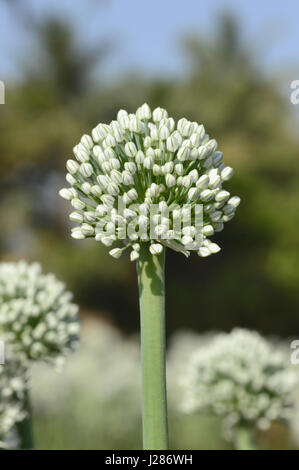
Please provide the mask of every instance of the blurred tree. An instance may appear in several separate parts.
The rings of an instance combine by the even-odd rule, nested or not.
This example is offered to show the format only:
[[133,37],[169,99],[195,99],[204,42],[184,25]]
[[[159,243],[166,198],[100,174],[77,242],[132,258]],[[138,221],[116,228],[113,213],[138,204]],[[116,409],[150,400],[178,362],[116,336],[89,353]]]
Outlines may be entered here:
[[291,117],[273,81],[262,74],[263,66],[244,41],[236,19],[223,15],[213,29],[213,35],[190,37],[183,42],[185,56],[191,58],[191,69],[184,79],[154,80],[141,79],[135,75],[120,78],[118,82],[90,86],[90,77],[97,58],[101,61],[105,52],[101,47],[95,50],[78,48],[78,33],[60,19],[44,18],[31,29],[41,56],[38,67],[27,64],[23,81],[8,91],[7,103],[1,111],[0,122],[1,135],[0,148],[1,163],[0,216],[4,221],[0,236],[3,251],[13,256],[25,256],[38,259],[66,280],[75,293],[77,301],[88,308],[108,311],[125,330],[138,329],[138,310],[136,292],[135,266],[125,259],[117,262],[109,257],[106,249],[95,243],[71,241],[66,223],[68,207],[57,195],[57,189],[63,184],[64,166],[74,144],[98,122],[112,120],[120,107],[132,111],[145,100],[152,106],[164,106],[176,119],[184,116],[205,123],[208,132],[217,138],[220,149],[224,151],[226,163],[237,170],[230,187],[244,199],[235,219],[217,238],[224,251],[203,261],[194,255],[187,261],[177,254],[168,253],[168,320],[169,332],[180,327],[192,327],[198,329],[229,329],[235,325],[258,329],[262,332],[289,335],[299,335],[297,318],[298,302],[297,287],[299,280],[298,262],[299,244],[297,229],[299,220],[298,205],[298,141],[287,132],[286,124]]

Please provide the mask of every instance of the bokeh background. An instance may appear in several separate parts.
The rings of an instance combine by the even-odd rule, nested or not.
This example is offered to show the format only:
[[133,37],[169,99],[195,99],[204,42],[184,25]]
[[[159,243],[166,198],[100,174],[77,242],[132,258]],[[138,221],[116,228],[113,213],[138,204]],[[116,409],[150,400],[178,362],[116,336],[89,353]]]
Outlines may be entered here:
[[[286,341],[299,337],[298,287],[299,271],[298,203],[299,199],[299,107],[290,102],[290,83],[299,77],[298,51],[299,35],[298,25],[299,3],[291,0],[282,2],[198,1],[153,0],[149,2],[110,0],[44,1],[0,0],[0,78],[6,85],[6,103],[0,107],[0,254],[1,260],[37,260],[67,283],[81,309],[83,335],[81,351],[72,359],[64,374],[58,376],[41,367],[32,372],[37,441],[39,448],[140,448],[140,388],[138,334],[139,324],[135,265],[125,257],[115,260],[108,255],[108,249],[93,241],[75,241],[70,238],[69,205],[58,196],[58,189],[64,186],[65,164],[79,138],[98,123],[112,120],[120,107],[132,112],[145,101],[152,107],[164,106],[174,118],[186,117],[204,124],[209,134],[216,138],[228,164],[236,169],[230,190],[241,197],[242,203],[235,218],[218,237],[221,253],[203,260],[194,255],[188,260],[174,252],[167,253],[167,323],[169,339],[169,384],[174,391],[178,366],[205,333],[218,330],[228,331],[237,326],[258,330],[264,335],[278,336]],[[170,391],[172,448],[219,448],[228,446],[220,437],[219,425],[210,418],[181,416],[177,409],[178,393]],[[287,431],[278,427],[260,438],[263,447],[291,448],[297,445]]]

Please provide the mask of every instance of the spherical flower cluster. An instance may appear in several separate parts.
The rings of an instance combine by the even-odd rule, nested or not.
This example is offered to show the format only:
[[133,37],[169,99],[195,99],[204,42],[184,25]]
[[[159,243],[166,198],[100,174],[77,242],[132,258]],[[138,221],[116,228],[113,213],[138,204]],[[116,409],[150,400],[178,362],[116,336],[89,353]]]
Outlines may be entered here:
[[241,199],[237,196],[231,197],[230,193],[222,188],[222,184],[233,176],[233,168],[224,165],[222,152],[217,151],[217,142],[206,134],[204,126],[183,118],[176,123],[165,109],[157,108],[152,112],[147,104],[143,104],[135,114],[129,114],[124,110],[118,111],[117,118],[109,124],[99,124],[92,131],[91,136],[85,134],[78,145],[73,149],[76,160],[68,159],[66,180],[71,186],[60,190],[60,196],[70,201],[75,210],[70,215],[70,219],[79,225],[72,230],[72,237],[76,239],[93,238],[109,247],[115,242],[120,242],[125,246],[111,249],[110,254],[118,258],[126,248],[131,247],[131,261],[139,258],[140,242],[150,242],[149,249],[152,254],[160,254],[164,245],[188,255],[190,250],[196,250],[200,256],[207,256],[220,250],[218,245],[210,241],[209,237],[223,229],[224,223],[232,219]]
[[26,414],[23,408],[23,403],[26,386],[26,372],[19,362],[11,359],[12,358],[7,358],[6,364],[0,365],[0,448],[5,448],[16,447],[17,443],[15,442],[13,430],[15,425],[25,418]]
[[49,360],[56,360],[75,346],[78,340],[79,325],[77,313],[79,308],[71,302],[72,294],[65,290],[65,285],[56,279],[53,274],[43,274],[39,263],[28,264],[24,260],[16,263],[6,262],[0,264],[0,330],[2,330],[2,336],[9,350],[21,359],[28,360],[42,359]]
[[190,412],[202,411],[218,415],[224,418],[224,429],[227,438],[232,439],[237,426],[257,427],[261,429],[267,429],[272,421],[289,419],[292,408],[292,394],[298,381],[298,376],[290,366],[289,359],[282,350],[278,350],[264,339],[258,333],[236,328],[229,334],[220,334],[213,339],[210,344],[196,351],[191,358],[189,365],[181,379],[184,391],[184,410]]

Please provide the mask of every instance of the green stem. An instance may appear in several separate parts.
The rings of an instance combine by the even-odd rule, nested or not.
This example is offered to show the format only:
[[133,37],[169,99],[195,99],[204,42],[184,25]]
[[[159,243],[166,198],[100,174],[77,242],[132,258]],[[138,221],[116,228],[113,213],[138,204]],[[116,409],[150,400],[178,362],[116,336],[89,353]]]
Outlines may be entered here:
[[235,448],[238,450],[255,450],[255,449],[252,438],[252,429],[248,427],[244,426],[245,427],[239,427],[236,429],[235,442]]
[[17,429],[20,441],[20,449],[33,449],[34,447],[32,427],[32,411],[30,401],[29,393],[27,388],[25,393],[24,402],[24,408],[27,414],[26,418],[24,420],[17,424]]
[[149,251],[149,244],[144,243],[141,245],[140,256],[137,265],[139,291],[141,334],[142,369],[143,389],[143,448],[151,450],[167,450],[168,446],[167,407],[166,390],[165,335],[165,302],[164,283],[165,249],[161,255],[151,255]]

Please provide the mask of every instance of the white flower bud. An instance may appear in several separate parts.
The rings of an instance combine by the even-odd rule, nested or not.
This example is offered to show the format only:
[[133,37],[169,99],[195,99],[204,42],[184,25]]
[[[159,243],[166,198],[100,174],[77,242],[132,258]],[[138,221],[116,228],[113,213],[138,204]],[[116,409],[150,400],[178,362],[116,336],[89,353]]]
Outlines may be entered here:
[[117,119],[120,119],[121,117],[128,116],[128,114],[126,110],[121,109],[121,110],[118,111],[117,115]]
[[[102,242],[104,245],[108,247],[112,245],[115,240],[113,236],[105,236],[98,239],[98,240]],[[97,235],[96,238],[97,240]]]
[[88,211],[84,213],[84,219],[86,222],[93,223],[96,221],[97,215],[95,211]]
[[159,165],[155,164],[154,163],[153,170],[152,168],[154,176],[158,176],[162,174],[162,169]]
[[194,147],[198,147],[200,143],[200,135],[197,133],[193,133],[190,138],[191,145]]
[[107,213],[107,207],[106,207],[102,204],[101,204],[96,207],[96,213],[101,217],[106,215]]
[[116,141],[113,135],[110,134],[109,133],[103,142],[103,145],[105,148],[112,147],[112,148],[116,146]]
[[231,220],[234,217],[235,213],[233,212],[228,214],[223,215],[223,219],[222,217],[223,222],[227,222]]
[[196,169],[192,170],[189,174],[189,178],[190,176],[191,183],[194,183],[198,181],[198,176],[199,178],[198,171]]
[[66,164],[67,169],[70,174],[76,174],[79,169],[79,164],[75,160],[69,159]]
[[171,160],[171,162],[168,162],[163,165],[162,169],[162,173],[166,175],[168,173],[172,173],[174,168],[174,164]]
[[174,134],[171,134],[167,139],[166,146],[168,151],[171,152],[175,152],[179,147],[179,143]]
[[99,134],[97,128],[95,128],[91,131],[93,132],[91,133],[93,141],[96,143],[100,142],[101,139]]
[[136,166],[134,162],[126,162],[124,165],[126,171],[127,171],[133,175],[135,174],[137,169]]
[[96,128],[98,136],[99,136],[101,140],[105,139],[109,133],[110,131],[110,129],[108,125],[104,124],[99,124]]
[[174,176],[171,174],[167,174],[165,178],[165,181],[168,188],[172,187],[176,184],[176,180],[175,176]]
[[118,119],[119,124],[121,128],[122,132],[124,132],[129,129],[130,123],[129,117],[128,115],[124,115],[119,118]]
[[77,212],[72,212],[69,216],[70,220],[71,220],[77,223],[82,223],[83,221],[83,215],[81,213]]
[[188,160],[190,153],[190,149],[186,146],[184,147],[180,147],[180,148],[177,153],[177,157],[179,161],[184,161]]
[[87,196],[91,191],[91,187],[92,187],[90,183],[86,182],[85,182],[81,185],[81,189]]
[[140,250],[140,244],[138,243],[136,243],[132,245],[133,250],[137,251],[138,253]]
[[91,176],[93,173],[93,168],[91,164],[89,163],[84,163],[80,165],[80,172],[82,175],[83,176],[87,178]]
[[157,142],[159,139],[159,133],[157,128],[156,127],[152,127],[150,131],[150,134],[151,142]]
[[222,249],[215,243],[210,242],[208,246],[209,249],[211,253],[215,254],[219,252]]
[[223,153],[219,151],[218,151],[214,153],[213,158],[213,164],[217,167],[221,162],[223,158]]
[[117,196],[119,193],[119,188],[117,184],[112,182],[109,182],[108,186],[107,187],[107,191],[109,195],[113,196]]
[[166,120],[166,125],[171,133],[172,132],[173,132],[175,128],[175,122],[173,118],[171,117]]
[[68,173],[66,175],[66,180],[70,185],[74,185],[78,182],[77,181],[72,174]]
[[118,122],[116,121],[112,121],[110,125],[111,131],[116,141],[116,142],[120,143],[123,139],[122,131],[120,126]]
[[215,222],[217,223],[213,223],[213,225],[215,232],[219,232],[223,230],[224,226],[225,225],[221,222]]
[[206,257],[210,255],[211,253],[208,247],[204,246],[201,246],[198,251],[198,255],[201,257]]
[[113,182],[117,184],[123,183],[122,182],[122,175],[118,170],[114,169],[113,169],[110,174],[110,177]]
[[140,150],[139,150],[136,155],[135,159],[137,164],[143,164],[145,158],[144,153]]
[[216,188],[220,185],[221,181],[221,179],[219,175],[213,175],[209,177],[209,184],[210,188]]
[[77,198],[75,198],[71,200],[71,203],[73,207],[77,210],[83,210],[85,207],[85,203],[79,199]]
[[97,178],[97,180],[101,187],[105,189],[105,187],[106,189],[109,183],[109,178],[107,176],[103,175],[98,175]]
[[211,217],[212,222],[216,222],[220,221],[220,220],[222,216],[222,212],[220,211],[214,211],[214,212],[210,214],[210,219]]
[[202,231],[203,235],[208,236],[206,237],[211,236],[214,234],[214,229],[212,225],[208,224],[209,225],[205,225],[202,229]]
[[138,119],[143,120],[149,120],[151,117],[151,112],[150,108],[147,103],[145,103],[137,110],[136,114],[138,118]]
[[130,189],[127,194],[128,194],[128,195],[132,201],[133,201],[137,199],[138,199],[138,195],[136,190],[134,189]]
[[86,238],[85,237],[85,236],[80,229],[75,229],[75,230],[71,232],[71,237],[78,240]]
[[228,204],[229,204],[235,207],[236,208],[238,207],[241,201],[241,200],[238,196],[234,196],[232,197],[228,200]]
[[119,160],[116,158],[112,158],[109,162],[112,169],[117,170],[119,169],[121,165],[120,164]]
[[113,159],[117,158],[116,157],[114,150],[110,147],[106,147],[104,151],[104,154],[106,158],[106,160]]
[[134,114],[130,119],[129,122],[129,128],[131,132],[140,133],[143,131],[144,125]]
[[144,160],[143,165],[146,169],[152,169],[154,165],[155,160],[153,156],[146,156]]
[[167,118],[168,116],[168,114],[165,109],[158,107],[153,112],[153,120],[154,122],[158,122],[162,120],[163,118]]
[[93,146],[93,141],[91,137],[88,135],[86,134],[82,136],[81,141],[82,145],[89,151]]
[[152,143],[151,138],[148,136],[146,136],[143,140],[143,145],[146,150],[148,148],[151,147]]
[[200,189],[196,188],[190,188],[188,192],[188,198],[190,201],[194,201],[197,200],[200,194]]
[[185,235],[183,236],[181,242],[182,240],[183,245],[186,245],[184,246],[192,244],[194,241],[192,237],[188,235]]
[[167,140],[168,136],[169,138],[170,133],[168,127],[164,125],[160,130],[160,139],[163,140]]
[[81,230],[84,235],[86,236],[90,236],[94,234],[94,228],[90,225],[86,223],[83,223],[81,226]]
[[203,202],[205,202],[209,201],[213,199],[214,195],[212,191],[208,189],[206,189],[201,192],[200,197]]
[[158,148],[154,150],[155,158],[156,161],[160,161],[162,156],[162,152],[160,148]]
[[122,181],[125,186],[134,184],[134,179],[131,174],[127,171],[126,170],[122,172]]
[[159,186],[157,184],[153,183],[152,183],[149,189],[149,194],[154,197],[159,195]]
[[183,164],[179,163],[175,165],[175,173],[180,176],[183,175],[184,171],[184,169]]
[[205,174],[201,176],[196,183],[196,187],[200,189],[204,189],[208,187],[209,183],[209,176]]
[[137,149],[134,143],[132,142],[127,142],[125,146],[125,152],[128,157],[133,158],[137,153]]
[[233,176],[234,172],[233,168],[232,168],[228,166],[221,171],[221,177],[223,181],[228,181]]
[[134,250],[132,250],[130,254],[130,260],[132,261],[136,261],[139,257],[140,256],[138,251]]
[[198,147],[198,156],[199,160],[203,160],[207,158],[210,154],[211,153],[209,147],[208,149],[207,145],[200,145],[202,146]]
[[87,150],[82,145],[81,143],[73,148],[73,152],[79,162],[83,163],[89,161],[89,154]]
[[191,179],[189,175],[185,175],[187,176],[184,176],[182,180],[182,184],[185,188],[189,188],[190,187],[192,183],[191,184]]
[[102,195],[101,197],[101,201],[102,201],[104,205],[110,208],[113,207],[115,200],[113,196],[111,195]]
[[230,194],[229,192],[224,190],[221,190],[216,194],[215,199],[218,203],[219,202],[228,200],[230,196]]
[[212,165],[213,159],[212,161],[212,156],[208,157],[205,161],[202,162],[202,167],[206,169],[210,168]]
[[67,200],[72,200],[74,197],[73,192],[70,190],[72,189],[64,188],[59,191],[59,195],[63,198]]
[[110,161],[106,161],[108,160],[104,161],[101,165],[101,167],[104,173],[109,174],[112,169],[110,163]]
[[121,254],[122,256],[122,250],[120,248],[117,248],[110,250],[109,253],[111,256],[117,259],[120,258]]
[[154,243],[156,244],[151,244],[149,248],[149,250],[152,255],[156,255],[161,254],[163,250],[163,246],[160,244],[158,243]]

